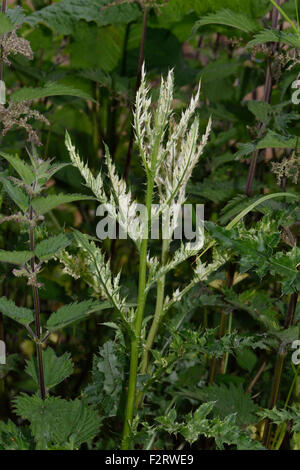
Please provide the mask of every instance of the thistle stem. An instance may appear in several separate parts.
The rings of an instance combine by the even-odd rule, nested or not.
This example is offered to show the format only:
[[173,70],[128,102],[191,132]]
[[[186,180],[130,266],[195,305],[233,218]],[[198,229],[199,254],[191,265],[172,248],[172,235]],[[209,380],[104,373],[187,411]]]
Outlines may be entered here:
[[[134,410],[136,395],[136,389],[140,342],[140,338],[144,313],[146,298],[145,292],[146,284],[147,256],[148,242],[148,238],[144,238],[141,243],[139,262],[139,275],[138,298],[138,303],[134,327],[134,336],[131,341],[130,365],[128,393],[125,414],[125,418],[123,431],[122,450],[129,450],[130,444],[130,433]],[[150,176],[147,182],[146,205],[148,217],[151,213],[151,205],[153,196],[154,184],[154,178]]]
[[[141,374],[145,374],[148,368],[150,351],[154,342],[159,326],[163,309],[164,298],[165,282],[165,276],[162,276],[157,282],[157,289],[156,306],[154,315],[152,323],[147,337],[145,346],[142,357],[141,368]],[[169,247],[169,239],[163,239],[162,244],[162,255],[161,257],[162,265],[164,265],[166,261]],[[140,392],[137,405],[139,407],[141,404],[143,396],[143,392]]]

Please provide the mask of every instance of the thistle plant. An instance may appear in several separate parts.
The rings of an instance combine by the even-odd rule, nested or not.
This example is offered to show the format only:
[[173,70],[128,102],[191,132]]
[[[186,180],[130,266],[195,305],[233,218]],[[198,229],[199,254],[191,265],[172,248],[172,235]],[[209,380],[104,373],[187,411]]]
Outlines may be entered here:
[[[125,299],[120,299],[119,288],[119,276],[114,280],[99,248],[85,236],[76,231],[75,236],[78,244],[86,253],[91,273],[96,276],[106,297],[120,314],[130,333],[131,342],[130,351],[130,364],[127,401],[124,424],[122,449],[128,449],[131,445],[130,433],[135,409],[141,402],[143,396],[136,391],[138,373],[144,373],[148,370],[149,354],[152,347],[163,315],[173,302],[165,296],[164,288],[166,273],[185,260],[199,251],[204,244],[203,233],[198,240],[197,247],[188,243],[180,247],[173,255],[173,259],[169,259],[169,248],[173,231],[176,227],[176,221],[173,216],[169,233],[163,237],[160,261],[149,254],[149,237],[152,203],[158,199],[160,209],[153,216],[157,218],[161,212],[168,212],[175,203],[182,205],[186,198],[186,186],[208,140],[212,122],[209,120],[204,136],[199,140],[199,118],[195,115],[199,100],[200,88],[177,123],[174,119],[172,105],[174,86],[173,71],[169,72],[167,77],[161,79],[160,92],[156,109],[153,108],[143,66],[141,83],[136,96],[134,120],[135,139],[146,177],[145,207],[148,217],[146,226],[139,231],[131,231],[129,227],[136,226],[134,218],[136,203],[126,184],[117,174],[106,147],[107,172],[111,182],[111,191],[107,195],[104,189],[104,182],[100,173],[96,178],[81,160],[67,134],[66,141],[72,162],[80,171],[87,185],[102,204],[110,204],[112,215],[122,227],[127,223],[129,234],[139,250],[139,273],[137,306],[135,310],[127,306]],[[156,306],[149,332],[144,331],[142,327],[147,295],[151,287],[157,284]],[[202,267],[202,278],[212,269],[198,263],[195,276],[198,279]],[[176,302],[194,285],[193,280],[183,293],[175,292],[174,297]],[[69,269],[67,258],[61,259]]]

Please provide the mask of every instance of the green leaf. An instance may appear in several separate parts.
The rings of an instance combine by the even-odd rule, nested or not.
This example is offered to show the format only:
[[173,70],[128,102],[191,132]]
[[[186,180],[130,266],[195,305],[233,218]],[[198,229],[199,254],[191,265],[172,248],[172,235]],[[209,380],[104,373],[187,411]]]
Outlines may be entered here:
[[289,137],[283,136],[277,133],[272,130],[268,130],[268,132],[263,138],[259,140],[256,146],[257,149],[272,148],[291,148],[295,149],[297,145],[298,137]]
[[253,46],[270,42],[274,42],[278,43],[278,42],[298,48],[300,47],[300,38],[293,33],[285,31],[280,31],[272,29],[265,29],[254,36],[254,38],[247,45],[247,47],[253,47]]
[[31,437],[28,432],[28,428],[24,426],[18,426],[10,420],[8,420],[7,423],[0,421],[0,450],[31,450],[32,448]]
[[47,397],[44,401],[37,395],[20,395],[15,401],[15,410],[18,415],[24,419],[29,421],[32,432],[37,444],[37,450],[46,450],[53,445],[57,446],[67,444],[71,444],[72,451],[78,449],[82,443],[88,442],[95,437],[99,430],[100,423],[97,415],[93,408],[81,400],[67,401],[58,397]]
[[56,255],[60,251],[68,246],[71,242],[71,237],[63,233],[56,236],[53,236],[38,243],[35,249],[35,254],[39,259],[44,261],[49,259]]
[[13,30],[14,26],[11,21],[9,17],[3,13],[0,12],[0,36],[9,32]]
[[5,297],[1,297],[0,300],[0,310],[3,314],[4,315],[14,320],[23,325],[27,325],[34,321],[34,315],[33,311],[27,308],[21,307],[16,306],[14,302],[11,300],[9,300]]
[[247,348],[244,348],[244,349],[237,351],[237,355],[236,359],[239,366],[245,370],[249,372],[251,372],[255,366],[257,362],[257,358],[254,352]]
[[106,416],[116,416],[119,406],[123,387],[125,360],[125,356],[120,347],[120,345],[112,341],[107,341],[99,350],[99,354],[94,356],[93,365],[93,379],[92,384],[87,387],[84,393],[88,400],[94,404],[100,404]]
[[102,310],[110,307],[110,305],[107,301],[100,303],[98,301],[90,300],[85,301],[72,303],[59,308],[56,312],[52,313],[47,322],[46,326],[48,330],[53,331],[60,329],[73,323],[79,320],[86,318],[90,313]]
[[51,82],[46,84],[43,88],[34,88],[24,87],[18,90],[11,94],[11,100],[16,103],[27,100],[29,101],[46,97],[53,96],[73,96],[84,99],[94,101],[92,96],[85,92],[81,90],[68,85],[57,82]]
[[260,121],[264,123],[268,122],[270,113],[272,108],[269,104],[264,101],[247,101],[247,104],[248,108],[252,114],[256,117],[258,121]]
[[[73,365],[70,353],[66,352],[61,357],[57,357],[53,349],[49,347],[42,352],[44,372],[45,385],[47,389],[52,388],[60,383],[72,374],[73,370]],[[36,357],[32,357],[26,361],[26,366],[25,370],[27,374],[29,374],[37,385],[39,385],[39,377],[38,366]]]
[[10,181],[2,176],[0,176],[0,180],[2,183],[5,190],[9,196],[21,210],[25,212],[29,207],[29,198],[27,194],[19,187],[10,182]]
[[6,153],[0,151],[0,155],[8,161],[13,167],[19,175],[25,184],[29,185],[34,181],[35,177],[35,176],[32,170],[28,164],[27,164],[16,155],[10,155]]
[[251,399],[249,395],[246,395],[241,385],[238,386],[231,383],[228,387],[223,384],[219,385],[215,384],[211,386],[202,388],[198,393],[199,399],[210,402],[210,401],[215,402],[213,409],[213,416],[223,419],[230,414],[236,413],[236,423],[239,425],[248,425],[257,421],[256,413],[257,407]]
[[199,406],[199,407],[194,413],[190,413],[187,417],[187,423],[180,431],[183,436],[189,443],[189,444],[193,444],[198,438],[200,434],[206,434],[209,426],[209,421],[205,418],[210,414],[214,407],[214,402],[208,402]]
[[14,26],[18,26],[22,24],[23,23],[26,16],[25,16],[23,8],[19,6],[15,6],[14,8],[8,8],[6,11],[6,15]]
[[[26,22],[35,27],[40,22],[44,24],[59,34],[68,35],[74,33],[74,28],[80,20],[84,20],[88,22],[96,22],[98,26],[104,26],[109,24],[120,23],[128,24],[130,22],[134,21],[141,16],[141,11],[137,4],[123,2],[116,5],[110,0],[80,0],[63,0],[34,12],[26,17]],[[104,9],[105,5],[113,4]]]
[[209,14],[197,22],[194,28],[193,27],[193,32],[197,31],[199,27],[211,24],[219,24],[232,27],[243,31],[247,33],[252,33],[260,29],[260,24],[256,21],[243,14],[232,11],[228,9],[223,9],[217,12]]
[[23,265],[33,257],[33,253],[30,251],[10,251],[0,250],[0,262],[4,262],[12,264]]
[[94,200],[94,198],[90,196],[86,196],[81,194],[61,194],[55,195],[49,195],[46,197],[39,197],[35,198],[32,202],[33,209],[40,215],[42,215],[52,210],[58,206],[62,204],[70,203],[72,202],[84,200]]

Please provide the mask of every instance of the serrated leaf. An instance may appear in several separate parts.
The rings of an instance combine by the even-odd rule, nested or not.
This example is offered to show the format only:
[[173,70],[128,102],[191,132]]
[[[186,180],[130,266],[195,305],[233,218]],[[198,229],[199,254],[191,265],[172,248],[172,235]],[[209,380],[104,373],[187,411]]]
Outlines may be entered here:
[[[61,357],[57,357],[53,349],[49,347],[47,349],[42,351],[44,373],[44,377],[46,389],[52,388],[60,383],[72,374],[73,370],[73,365],[70,353],[66,352]],[[25,370],[27,374],[29,374],[37,385],[39,385],[39,377],[38,366],[36,357],[32,357],[26,361],[26,366]]]
[[52,82],[47,84],[42,88],[34,88],[24,87],[18,90],[11,94],[11,100],[16,103],[23,101],[29,101],[46,97],[53,96],[72,96],[92,101],[94,101],[93,97],[84,91],[68,85],[56,82]]
[[12,22],[9,17],[5,14],[1,12],[0,13],[0,36],[9,32],[13,30],[14,26],[12,23]]
[[13,184],[7,179],[2,176],[0,176],[0,180],[5,190],[9,196],[20,209],[25,212],[29,207],[29,198],[27,194],[19,187]]
[[67,235],[63,233],[56,236],[53,236],[38,243],[35,249],[35,254],[39,259],[44,261],[49,259],[56,255],[57,253],[68,246],[71,242],[71,236],[67,236]]
[[266,135],[256,143],[256,149],[275,148],[296,148],[298,138],[296,137],[291,137],[283,136],[269,129]]
[[81,194],[61,194],[55,195],[49,195],[46,197],[39,197],[35,198],[32,202],[33,209],[40,215],[42,215],[54,209],[60,205],[77,201],[86,200],[93,200],[94,198],[90,196],[86,196]]
[[199,27],[212,24],[219,24],[232,27],[243,31],[247,33],[252,33],[261,28],[258,22],[241,13],[238,13],[228,9],[222,9],[222,10],[209,14],[197,22],[193,30],[193,32],[197,31]]
[[0,151],[0,155],[8,161],[13,167],[22,179],[27,185],[29,185],[34,181],[35,177],[35,176],[32,170],[28,164],[27,164],[16,155],[10,155],[6,153]]
[[6,11],[6,15],[10,20],[13,25],[14,26],[18,26],[22,24],[23,23],[26,16],[22,7],[18,6],[13,7],[15,8],[8,8]]
[[239,425],[251,424],[257,421],[256,415],[257,407],[251,399],[249,395],[246,395],[241,385],[238,386],[231,383],[228,387],[223,384],[219,385],[215,384],[211,386],[202,388],[198,393],[199,398],[205,401],[214,401],[213,414],[215,416],[222,419],[231,414],[236,413],[236,423]]
[[296,34],[285,31],[280,31],[273,29],[266,29],[261,31],[255,35],[253,39],[247,44],[247,47],[252,47],[256,45],[263,44],[270,42],[278,42],[298,48],[300,47],[300,40]]
[[34,437],[37,443],[37,450],[46,450],[52,445],[60,446],[70,443],[73,450],[78,449],[82,443],[87,442],[94,438],[98,432],[100,424],[99,419],[93,408],[81,400],[67,401],[58,397],[47,397],[44,401],[37,395],[20,395],[15,401],[15,410],[18,415],[24,419],[28,420]]
[[81,20],[89,22],[96,22],[98,26],[103,26],[115,23],[122,23],[127,24],[135,20],[141,16],[141,11],[137,4],[125,3],[115,5],[111,0],[81,0],[63,0],[38,10],[26,17],[26,22],[35,27],[40,22],[46,25],[59,34],[68,35],[73,33],[75,25]]
[[4,315],[14,320],[23,325],[27,325],[34,321],[34,315],[33,311],[27,308],[21,307],[16,306],[14,302],[10,300],[5,297],[1,297],[0,300],[0,311]]
[[99,354],[94,356],[93,365],[93,381],[86,389],[84,394],[91,403],[96,404],[100,404],[106,416],[116,416],[120,401],[123,385],[124,376],[125,356],[120,349],[120,345],[112,341],[107,341],[99,350]]
[[268,122],[271,110],[272,109],[270,105],[264,101],[256,101],[249,100],[247,103],[248,108],[250,111],[257,119],[259,121],[266,123]]
[[79,320],[86,318],[90,313],[108,308],[110,308],[110,304],[107,302],[102,302],[91,300],[85,301],[72,303],[59,308],[56,312],[52,313],[47,322],[46,326],[48,330],[53,331],[60,329],[73,323]]
[[25,264],[28,261],[32,258],[33,254],[32,252],[28,251],[10,251],[0,250],[0,262],[4,262],[12,264],[21,265]]

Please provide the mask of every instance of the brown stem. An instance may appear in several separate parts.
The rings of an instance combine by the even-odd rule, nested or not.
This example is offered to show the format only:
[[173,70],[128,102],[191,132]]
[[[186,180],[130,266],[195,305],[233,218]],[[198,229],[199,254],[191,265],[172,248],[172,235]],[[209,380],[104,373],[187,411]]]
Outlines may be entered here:
[[265,368],[267,364],[265,361],[262,365],[255,376],[248,387],[245,393],[245,394],[249,394],[258,380]]
[[[144,54],[145,44],[147,25],[148,12],[148,8],[149,7],[145,6],[144,11],[143,21],[142,34],[139,53],[139,57],[136,84],[134,97],[136,94],[141,82],[141,77],[142,67],[144,59]],[[132,125],[131,128],[130,137],[124,172],[124,178],[127,182],[130,169],[131,160],[134,140],[134,131]]]
[[[0,80],[3,80],[3,71],[4,65],[3,67],[2,53],[2,49],[1,47],[1,51],[0,68]],[[3,13],[7,12],[6,11],[7,5],[7,0],[2,0],[1,11]]]
[[[46,394],[45,387],[44,374],[42,354],[42,346],[40,342],[41,337],[40,314],[40,306],[38,288],[34,285],[32,286],[33,294],[33,299],[35,318],[36,347],[37,352],[38,364],[39,381],[41,398],[45,401]],[[30,223],[29,233],[30,243],[30,249],[33,253],[35,247],[34,238],[34,229],[33,225],[34,224]],[[33,274],[35,270],[35,257],[33,256],[30,261],[31,270]],[[30,209],[29,218],[32,223],[33,217],[33,208],[31,204]]]
[[[253,181],[254,179],[259,153],[259,150],[255,150],[252,157],[249,170],[248,175],[245,192],[248,197],[251,195]],[[264,96],[263,100],[267,103],[271,102],[270,101],[273,81],[272,76],[271,61],[269,58],[267,69],[264,90]],[[273,29],[277,29],[278,27],[279,13],[277,8],[273,7],[272,12],[272,25]],[[259,122],[258,127],[258,137],[260,138],[266,126],[261,122]],[[277,43],[271,43],[270,48],[270,54],[273,55],[277,47]],[[280,0],[276,0],[276,4],[280,5]]]

